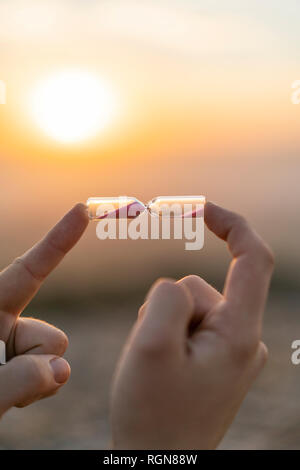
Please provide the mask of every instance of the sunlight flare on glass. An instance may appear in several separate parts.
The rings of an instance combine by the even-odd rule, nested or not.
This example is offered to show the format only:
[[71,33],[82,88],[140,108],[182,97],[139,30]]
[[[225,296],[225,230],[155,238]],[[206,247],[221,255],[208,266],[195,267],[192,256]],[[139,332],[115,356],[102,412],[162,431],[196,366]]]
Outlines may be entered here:
[[59,72],[41,81],[35,88],[31,97],[31,107],[35,121],[45,134],[60,142],[69,143],[75,143],[94,136],[103,131],[110,125],[114,117],[116,110],[116,100],[114,92],[108,83],[100,77],[81,70],[74,70],[72,69]]

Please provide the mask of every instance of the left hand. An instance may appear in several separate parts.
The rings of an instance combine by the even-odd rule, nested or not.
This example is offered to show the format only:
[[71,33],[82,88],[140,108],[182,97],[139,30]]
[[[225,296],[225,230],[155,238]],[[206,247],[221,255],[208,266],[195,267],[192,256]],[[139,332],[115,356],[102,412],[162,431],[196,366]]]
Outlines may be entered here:
[[30,318],[20,318],[20,314],[36,293],[46,276],[55,268],[65,255],[76,243],[83,233],[88,223],[88,216],[84,204],[77,204],[44,238],[22,256],[14,260],[5,270],[0,273],[0,339],[6,343],[6,350],[8,363],[0,368],[0,417],[12,406],[25,406],[39,399],[55,394],[68,379],[70,374],[70,368],[67,362],[62,357],[68,345],[68,339],[62,331],[44,322]]

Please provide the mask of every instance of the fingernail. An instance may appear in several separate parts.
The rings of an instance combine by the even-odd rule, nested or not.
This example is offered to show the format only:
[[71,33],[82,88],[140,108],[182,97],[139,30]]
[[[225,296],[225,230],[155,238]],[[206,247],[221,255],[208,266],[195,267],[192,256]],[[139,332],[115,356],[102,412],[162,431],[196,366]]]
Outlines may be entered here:
[[55,381],[59,384],[63,384],[64,383],[68,380],[70,373],[70,367],[68,363],[68,362],[61,358],[55,358],[50,361],[50,364],[52,368]]
[[75,209],[84,210],[85,212],[88,208],[88,207],[85,203],[79,202],[77,203],[73,206],[72,210]]

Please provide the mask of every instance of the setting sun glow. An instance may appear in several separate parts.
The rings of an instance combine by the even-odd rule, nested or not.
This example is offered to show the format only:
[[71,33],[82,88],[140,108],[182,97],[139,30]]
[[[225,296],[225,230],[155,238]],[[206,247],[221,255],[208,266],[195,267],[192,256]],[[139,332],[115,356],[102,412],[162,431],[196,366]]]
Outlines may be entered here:
[[31,107],[33,111],[34,118],[39,127],[50,137],[58,141],[66,143],[74,143],[94,136],[106,128],[112,121],[115,111],[115,96],[109,85],[101,78],[93,75],[81,70],[66,70],[55,74],[45,79],[40,83],[36,87],[31,98]]

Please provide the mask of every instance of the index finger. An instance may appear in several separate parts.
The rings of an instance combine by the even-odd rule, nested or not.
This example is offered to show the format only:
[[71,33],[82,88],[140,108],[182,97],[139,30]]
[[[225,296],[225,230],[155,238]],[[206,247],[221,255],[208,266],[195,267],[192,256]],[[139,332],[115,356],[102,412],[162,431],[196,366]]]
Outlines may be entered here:
[[205,221],[209,229],[213,231],[216,235],[228,243],[229,249],[233,257],[227,276],[224,291],[225,298],[233,310],[248,319],[252,319],[255,321],[262,315],[267,295],[274,264],[272,252],[258,235],[249,225],[244,218],[237,214],[224,209],[212,203],[207,203],[205,207]]
[[76,243],[79,240],[87,226],[89,221],[85,204],[77,204],[51,229],[45,237],[24,254],[20,257],[15,259],[5,270],[0,273],[0,310],[8,313],[19,314],[25,307],[35,294],[46,277],[59,263],[65,255]]

